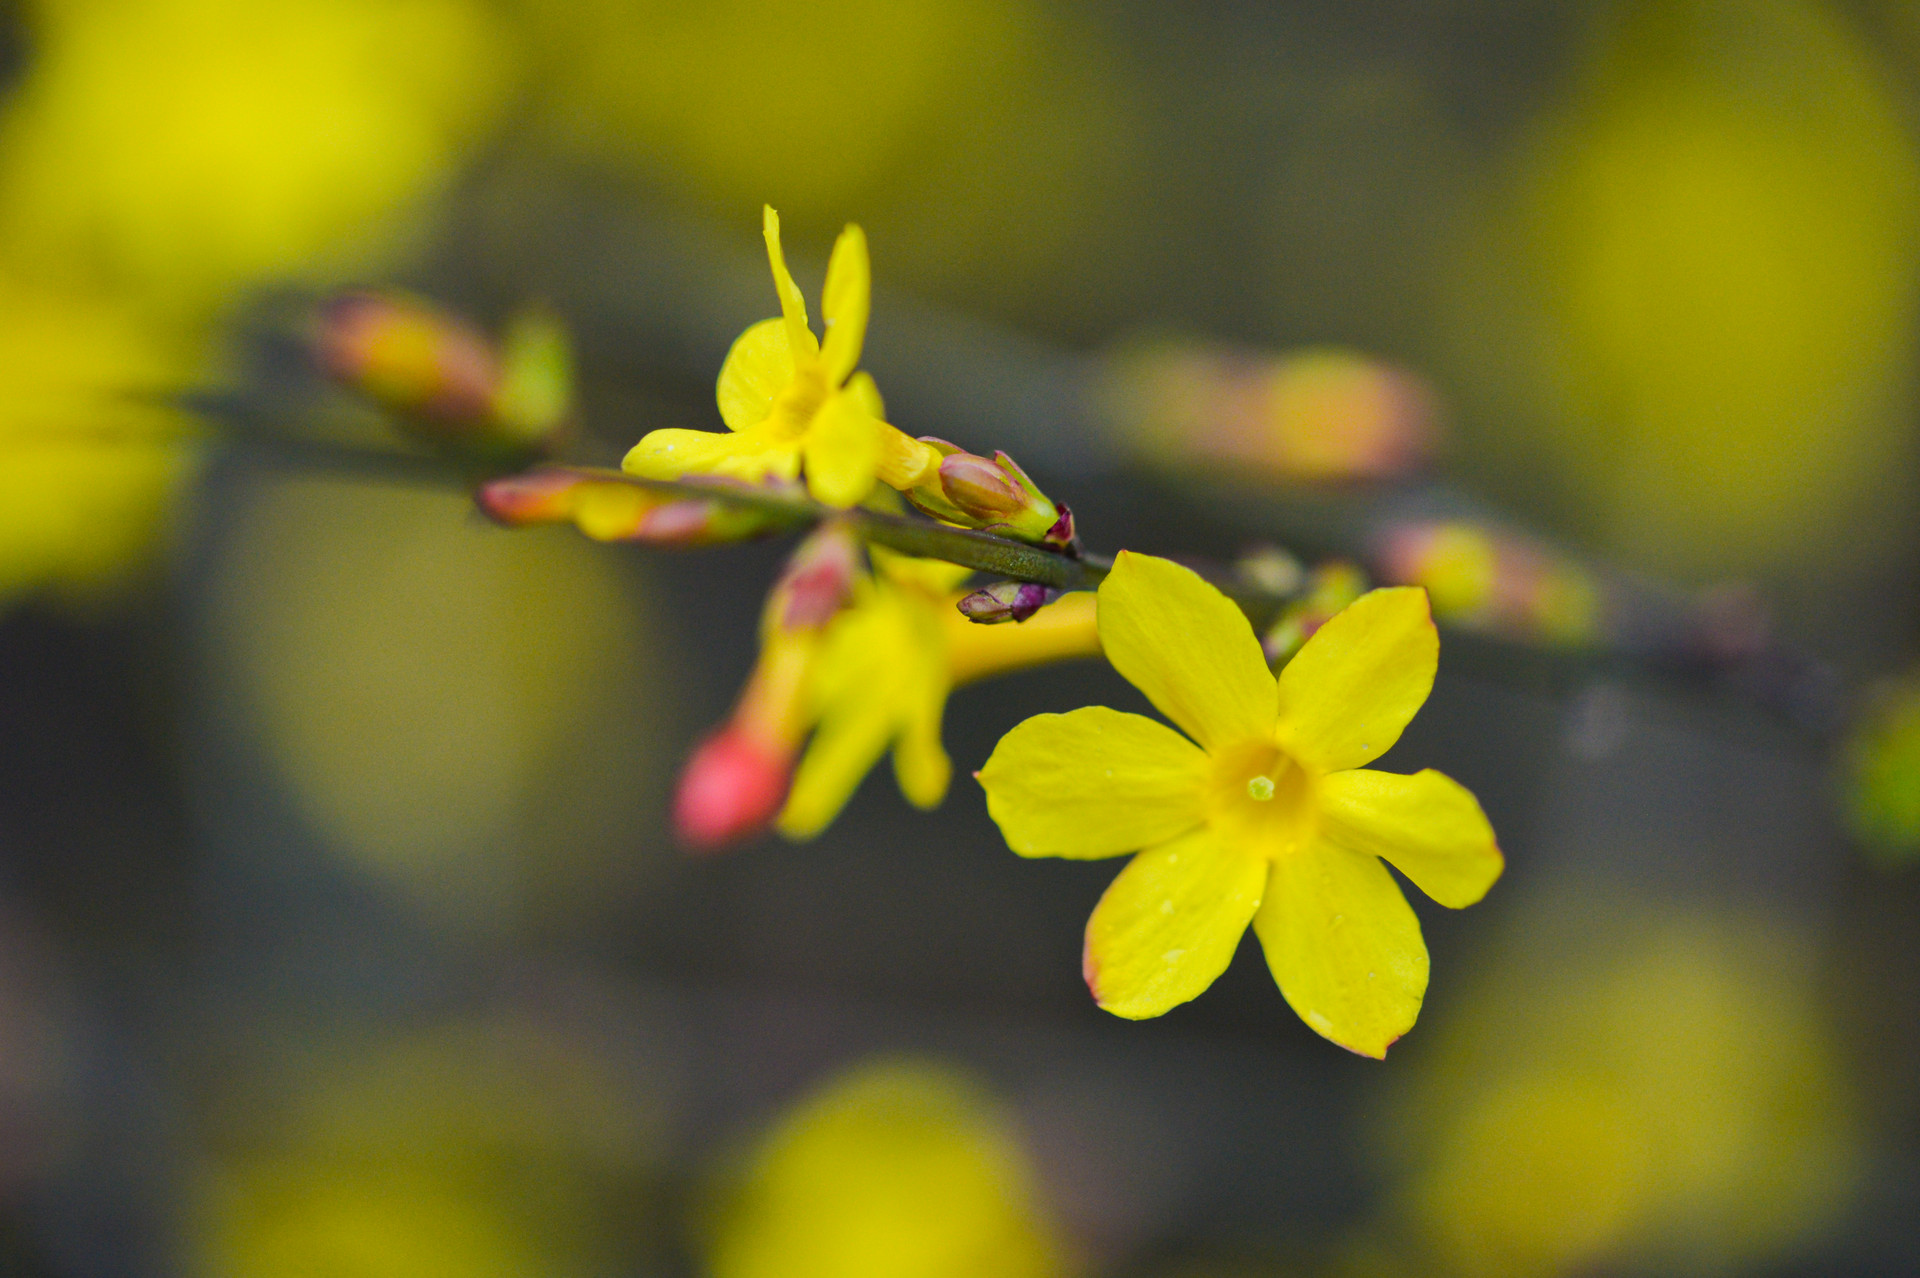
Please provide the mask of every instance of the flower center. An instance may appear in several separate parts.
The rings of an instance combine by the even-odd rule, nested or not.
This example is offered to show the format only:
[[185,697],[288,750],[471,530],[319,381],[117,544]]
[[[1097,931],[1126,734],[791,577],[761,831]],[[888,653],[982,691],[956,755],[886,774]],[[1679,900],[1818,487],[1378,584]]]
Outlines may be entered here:
[[1253,845],[1268,856],[1284,855],[1301,847],[1312,838],[1316,821],[1314,777],[1290,756],[1269,742],[1254,740],[1215,753],[1207,795],[1208,820],[1215,830],[1230,841]]
[[793,377],[775,398],[769,420],[783,437],[796,440],[803,436],[831,392],[824,369],[816,358],[797,368]]

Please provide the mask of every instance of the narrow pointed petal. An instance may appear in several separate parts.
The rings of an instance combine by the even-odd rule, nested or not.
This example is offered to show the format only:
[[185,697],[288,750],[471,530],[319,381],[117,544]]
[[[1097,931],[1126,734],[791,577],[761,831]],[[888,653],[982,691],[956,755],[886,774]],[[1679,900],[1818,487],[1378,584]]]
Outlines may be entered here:
[[1279,735],[1282,746],[1323,772],[1358,767],[1375,760],[1395,742],[1429,695],[1437,667],[1439,643],[1425,591],[1414,586],[1371,590],[1320,627],[1282,671],[1279,680]]
[[987,793],[988,810],[1014,852],[1025,857],[1054,856],[1085,860],[1114,856],[1173,839],[1194,829],[1204,820],[1203,791],[1208,765],[1205,754],[1172,730],[1146,717],[1088,706],[1065,714],[1042,714],[1028,719],[1003,736],[977,777]]
[[840,235],[830,258],[822,299],[825,336],[820,353],[831,385],[837,386],[844,382],[858,365],[868,321],[870,303],[871,269],[866,239],[860,226],[849,224]]
[[1255,850],[1224,844],[1205,828],[1139,853],[1104,893],[1087,926],[1083,975],[1101,1008],[1129,1020],[1157,1016],[1203,992],[1228,966],[1249,923],[1259,909],[1269,865]]
[[1097,593],[1100,640],[1111,665],[1171,720],[1209,750],[1254,738],[1269,739],[1275,723],[1276,687],[1259,643],[1244,613],[1218,590],[1190,570],[1165,559],[1123,551]]
[[794,364],[783,319],[775,318],[759,322],[742,333],[730,349],[718,379],[716,396],[721,416],[730,430],[743,431],[769,418],[775,398],[794,377]]
[[644,478],[671,480],[691,474],[720,475],[756,483],[771,476],[790,481],[798,474],[800,457],[798,447],[776,445],[752,434],[669,429],[652,431],[627,452],[621,467],[629,473]]
[[1377,1059],[1416,1022],[1428,980],[1428,955],[1416,918],[1387,869],[1376,859],[1322,841],[1275,861],[1264,901],[1253,922],[1272,972],[1286,1000],[1313,1030],[1348,1050]]
[[780,224],[777,212],[766,205],[763,211],[763,234],[780,302],[790,350],[796,362],[815,356],[818,352],[818,344],[808,326],[805,302],[785,263],[780,234]]
[[850,507],[865,499],[874,486],[881,458],[883,424],[865,412],[851,395],[840,393],[830,395],[808,427],[804,447],[807,481],[811,495],[825,504],[841,508]]
[[1319,790],[1322,837],[1350,851],[1385,858],[1439,905],[1458,909],[1479,902],[1503,871],[1504,863],[1492,829],[1473,793],[1444,775],[1431,769],[1409,776],[1362,769],[1336,773],[1323,779]]
[[820,724],[806,749],[775,826],[789,839],[803,840],[813,838],[831,824],[886,749],[896,725],[884,698],[855,699]]
[[952,766],[941,740],[941,727],[947,688],[943,681],[922,690],[919,708],[906,722],[894,744],[893,761],[896,780],[903,795],[919,809],[932,809],[942,802],[949,788]]

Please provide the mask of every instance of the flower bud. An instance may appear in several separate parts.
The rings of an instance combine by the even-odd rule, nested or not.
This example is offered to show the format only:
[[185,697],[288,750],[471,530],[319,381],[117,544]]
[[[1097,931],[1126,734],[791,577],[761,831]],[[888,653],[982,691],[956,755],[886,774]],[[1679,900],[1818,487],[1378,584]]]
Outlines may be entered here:
[[759,741],[741,727],[730,723],[708,737],[694,752],[681,775],[673,804],[674,827],[679,838],[694,850],[712,851],[767,828],[783,804],[791,781],[793,754]]
[[517,461],[548,450],[567,423],[572,403],[571,349],[564,328],[544,311],[530,310],[513,319],[498,350],[485,334],[457,315],[395,291],[349,293],[322,306],[313,343],[316,359],[325,373],[394,413],[399,427],[433,445]]
[[324,372],[382,405],[428,424],[434,434],[455,434],[488,418],[502,377],[492,345],[482,333],[462,319],[402,293],[385,291],[348,293],[322,306],[314,354]]
[[946,522],[987,531],[1052,548],[1065,553],[1078,553],[1077,535],[1070,510],[1048,499],[1006,452],[996,452],[992,460],[963,451],[944,441],[929,438],[921,440],[943,454],[935,479],[907,491],[907,498],[921,511]]
[[991,584],[961,598],[957,603],[958,610],[970,620],[978,624],[991,625],[1009,622],[1024,622],[1042,607],[1059,597],[1061,591],[1033,583],[1002,581]]
[[860,568],[860,544],[850,529],[835,521],[821,525],[795,550],[769,600],[769,615],[779,627],[790,631],[823,627],[846,602]]
[[500,378],[490,406],[492,420],[505,438],[536,444],[551,440],[566,425],[572,409],[573,389],[572,349],[567,331],[557,319],[543,309],[533,308],[513,317],[501,341]]
[[1288,605],[1260,640],[1269,663],[1278,666],[1291,659],[1318,629],[1368,590],[1365,574],[1353,563],[1335,559],[1318,566],[1307,576],[1303,595]]
[[787,522],[776,514],[718,499],[680,497],[634,484],[619,472],[557,466],[540,468],[482,483],[474,497],[482,512],[510,528],[572,521],[585,535],[600,541],[635,541],[659,545],[707,545],[739,541],[775,531]]
[[1148,459],[1190,466],[1196,459],[1239,469],[1255,468],[1283,481],[1334,483],[1391,480],[1418,473],[1430,467],[1443,437],[1437,396],[1424,380],[1410,372],[1360,354],[1334,348],[1313,348],[1280,356],[1195,342],[1156,342],[1126,347],[1108,356],[1098,394],[1105,416]]
[[1573,645],[1593,642],[1600,637],[1606,600],[1602,583],[1583,565],[1537,540],[1464,520],[1408,522],[1391,527],[1382,539],[1378,559],[1382,577],[1394,584],[1421,585],[1429,591],[1435,616],[1441,620],[1529,642]]
[[943,459],[939,468],[939,476],[943,491],[952,504],[975,519],[991,523],[1003,522],[1020,514],[1025,504],[1025,492],[995,463],[977,455],[962,452],[951,454]]

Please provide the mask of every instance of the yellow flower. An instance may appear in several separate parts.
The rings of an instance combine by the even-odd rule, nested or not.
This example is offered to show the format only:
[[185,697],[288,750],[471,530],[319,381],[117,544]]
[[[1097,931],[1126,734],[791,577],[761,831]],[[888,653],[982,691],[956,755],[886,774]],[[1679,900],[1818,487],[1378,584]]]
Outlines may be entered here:
[[993,817],[1018,855],[1094,859],[1142,849],[1107,890],[1088,924],[1083,971],[1100,1006],[1129,1019],[1156,1016],[1202,992],[1227,966],[1251,922],[1284,997],[1315,1032],[1357,1053],[1380,1058],[1417,1018],[1427,983],[1428,957],[1416,919],[1381,857],[1442,905],[1459,909],[1480,899],[1503,869],[1493,833],[1472,794],[1436,771],[1404,776],[1360,768],[1391,746],[1431,691],[1439,645],[1423,590],[1402,588],[1371,591],[1322,626],[1274,680],[1247,619],[1226,597],[1191,571],[1165,560],[1123,552],[1098,594],[1098,632],[1109,661],[1193,741],[1148,718],[1098,707],[1032,717],[1004,737],[979,775]]
[[707,1253],[708,1271],[717,1278],[978,1278],[1044,1278],[1067,1271],[1061,1247],[1041,1204],[1033,1168],[1009,1117],[973,1079],[932,1061],[882,1060],[861,1065],[794,1107],[763,1136],[733,1191],[723,1198]]
[[887,460],[898,471],[902,459],[882,456],[893,451],[910,460],[913,471],[938,470],[939,454],[882,422],[883,404],[870,375],[856,372],[869,312],[870,266],[864,232],[852,224],[841,233],[830,259],[822,300],[826,337],[819,341],[808,326],[805,303],[783,260],[777,212],[764,209],[763,231],[783,315],[754,324],[733,344],[718,379],[717,401],[729,433],[671,429],[652,431],[627,454],[622,467],[641,478],[676,479],[688,474],[716,474],[752,482],[797,480],[804,468],[809,491],[818,500],[837,507],[850,507],[867,497]]
[[890,744],[896,778],[905,798],[926,810],[945,799],[952,767],[940,740],[944,705],[954,686],[983,676],[1065,657],[1098,655],[1092,595],[1068,594],[1019,625],[981,626],[968,621],[955,607],[970,570],[940,561],[908,558],[870,547],[875,572],[856,582],[852,604],[833,619],[807,677],[805,714],[815,729],[776,827],[793,839],[812,838],[828,826]]

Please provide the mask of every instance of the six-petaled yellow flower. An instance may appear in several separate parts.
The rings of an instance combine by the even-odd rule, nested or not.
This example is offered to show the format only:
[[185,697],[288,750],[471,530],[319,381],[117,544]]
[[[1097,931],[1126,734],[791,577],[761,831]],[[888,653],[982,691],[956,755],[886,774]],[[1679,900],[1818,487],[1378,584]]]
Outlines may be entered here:
[[1141,850],[1106,891],[1088,924],[1083,971],[1100,1006],[1129,1019],[1158,1015],[1202,992],[1226,968],[1250,922],[1286,1001],[1316,1032],[1357,1053],[1378,1057],[1415,1022],[1428,981],[1428,956],[1417,921],[1383,859],[1442,905],[1459,909],[1480,899],[1503,870],[1493,832],[1472,794],[1431,769],[1408,777],[1363,768],[1391,746],[1430,693],[1439,643],[1424,590],[1404,588],[1371,591],[1322,626],[1275,680],[1243,612],[1193,572],[1163,559],[1123,552],[1098,593],[1098,633],[1109,661],[1188,737],[1148,718],[1097,707],[1030,718],[1004,737],[979,775],[991,812],[1016,854],[1092,859]]
[[785,264],[776,212],[764,210],[763,231],[783,315],[754,324],[733,344],[719,376],[716,399],[728,433],[663,428],[650,433],[625,456],[624,469],[644,478],[675,479],[691,474],[721,475],[755,483],[775,479],[792,482],[803,473],[814,498],[839,508],[855,505],[871,492],[889,445],[937,468],[939,456],[920,458],[931,451],[883,423],[883,404],[870,375],[856,372],[869,315],[870,265],[864,232],[851,224],[842,232],[831,255],[822,300],[826,337],[818,340],[808,325],[805,302]]
[[895,774],[903,795],[918,807],[931,809],[945,798],[952,767],[940,739],[945,702],[955,686],[983,676],[1061,658],[1098,655],[1092,595],[1069,593],[1019,625],[983,626],[968,621],[955,606],[970,570],[940,561],[910,558],[870,547],[874,572],[855,582],[852,602],[831,621],[809,674],[804,697],[806,718],[816,726],[776,826],[788,838],[809,839],[830,825],[865,776],[891,744]]

